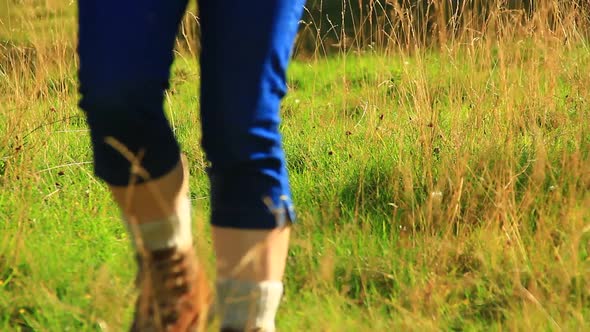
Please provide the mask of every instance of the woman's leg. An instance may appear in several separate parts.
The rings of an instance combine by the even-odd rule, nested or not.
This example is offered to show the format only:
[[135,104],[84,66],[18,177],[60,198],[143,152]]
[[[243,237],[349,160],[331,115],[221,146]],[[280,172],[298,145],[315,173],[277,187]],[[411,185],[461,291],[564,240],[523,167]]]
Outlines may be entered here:
[[[201,103],[203,138],[203,147],[211,164],[209,171],[211,187],[213,235],[218,264],[218,295],[223,327],[239,330],[259,328],[263,331],[274,331],[274,318],[282,292],[282,280],[287,254],[290,226],[295,219],[279,129],[279,104],[286,91],[286,70],[305,1],[283,0],[256,2],[199,0],[202,37],[201,72]],[[255,294],[245,301],[237,301],[242,296]]]
[[[92,140],[96,175],[107,182],[132,234],[141,264],[139,278],[141,291],[133,329],[139,330],[159,325],[172,326],[182,329],[196,321],[201,304],[203,274],[199,273],[192,247],[190,212],[187,174],[180,159],[179,147],[163,111],[164,92],[168,85],[170,66],[173,60],[173,46],[179,23],[186,6],[186,0],[98,1],[79,0],[79,42],[81,107],[86,113]],[[128,159],[138,158],[136,166]],[[167,283],[172,276],[174,284]]]

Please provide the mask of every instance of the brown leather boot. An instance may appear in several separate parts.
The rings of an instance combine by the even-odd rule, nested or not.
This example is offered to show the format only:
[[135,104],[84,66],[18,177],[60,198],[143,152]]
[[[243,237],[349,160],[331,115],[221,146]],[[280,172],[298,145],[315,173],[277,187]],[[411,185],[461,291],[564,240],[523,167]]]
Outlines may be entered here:
[[153,251],[138,259],[139,269],[137,284],[140,293],[136,303],[134,320],[131,328],[131,332],[177,332],[200,331],[204,330],[207,318],[207,313],[213,297],[204,272],[199,265],[193,247],[183,250],[175,248]]

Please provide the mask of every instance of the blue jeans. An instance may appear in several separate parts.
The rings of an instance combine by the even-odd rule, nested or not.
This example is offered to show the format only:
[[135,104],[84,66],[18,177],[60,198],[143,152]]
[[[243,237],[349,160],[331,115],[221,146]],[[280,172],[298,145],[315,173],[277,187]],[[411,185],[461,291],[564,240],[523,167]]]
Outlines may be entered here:
[[[211,165],[208,170],[211,186],[212,223],[217,226],[250,229],[270,229],[295,220],[279,126],[280,102],[286,92],[286,71],[305,0],[277,0],[256,2],[236,0],[200,0],[198,5],[201,30],[201,105],[202,146]],[[169,172],[179,161],[180,149],[163,111],[164,92],[167,88],[173,56],[173,46],[179,23],[186,8],[186,0],[155,0],[101,1],[79,0],[79,73],[81,98],[80,105],[86,115],[92,139],[95,175],[112,185],[127,185],[130,180],[130,164],[121,154],[105,142],[105,138],[113,137],[134,153],[142,152],[142,165],[154,179]]]

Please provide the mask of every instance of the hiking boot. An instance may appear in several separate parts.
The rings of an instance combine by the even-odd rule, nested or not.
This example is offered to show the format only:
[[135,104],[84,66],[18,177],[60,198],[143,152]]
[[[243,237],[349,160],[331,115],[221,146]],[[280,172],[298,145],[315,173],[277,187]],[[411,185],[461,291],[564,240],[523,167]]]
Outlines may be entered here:
[[134,319],[130,332],[177,332],[200,331],[204,329],[208,309],[213,297],[204,272],[199,265],[193,247],[186,250],[179,250],[175,248],[154,251],[142,257],[138,256],[139,273],[136,283],[140,293],[136,302]]

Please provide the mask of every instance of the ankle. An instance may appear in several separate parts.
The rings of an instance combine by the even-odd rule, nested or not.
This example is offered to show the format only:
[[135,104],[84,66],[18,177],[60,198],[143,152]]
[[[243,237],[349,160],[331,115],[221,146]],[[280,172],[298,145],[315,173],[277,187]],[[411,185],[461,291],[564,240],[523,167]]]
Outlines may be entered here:
[[283,284],[279,281],[268,281],[254,282],[232,279],[218,279],[216,286],[217,290],[217,306],[220,316],[222,329],[242,331],[258,330],[266,332],[275,332],[275,318],[283,292]]
[[138,221],[134,220],[126,220],[126,224],[135,248],[139,251],[143,249],[153,251],[175,247],[178,248],[192,247],[191,215],[191,203],[189,197],[177,200],[173,213],[165,218]]

